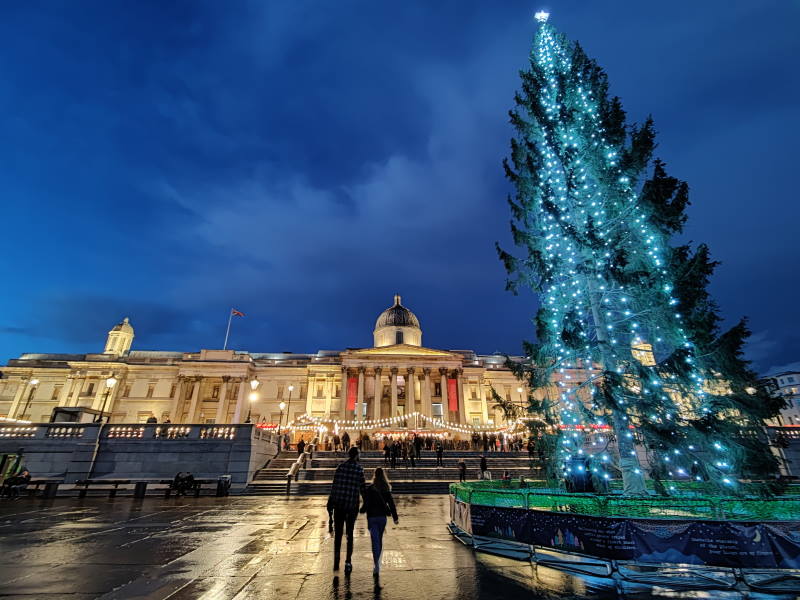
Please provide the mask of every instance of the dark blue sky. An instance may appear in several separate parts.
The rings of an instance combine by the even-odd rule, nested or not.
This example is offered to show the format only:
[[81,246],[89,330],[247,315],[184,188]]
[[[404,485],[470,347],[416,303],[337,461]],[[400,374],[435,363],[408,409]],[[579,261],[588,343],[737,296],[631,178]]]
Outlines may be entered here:
[[[397,291],[422,320],[425,346],[515,352],[533,333],[534,296],[505,293],[505,275],[492,247],[496,239],[508,245],[507,185],[500,167],[511,133],[506,117],[535,29],[532,15],[540,6],[527,1],[259,2],[27,2],[5,7],[0,26],[0,186],[2,205],[0,328],[0,362],[24,352],[101,351],[106,330],[127,314],[137,330],[134,348],[188,350],[221,346],[229,306],[248,314],[234,323],[232,344],[239,350],[307,352],[369,345],[375,318]],[[693,192],[687,239],[707,242],[722,264],[711,287],[728,320],[748,314],[754,334],[750,355],[760,370],[800,361],[797,159],[800,134],[800,4],[795,0],[672,2],[550,1],[553,24],[581,44],[605,68],[633,121],[653,115],[660,133],[658,153],[673,174],[688,181]]]

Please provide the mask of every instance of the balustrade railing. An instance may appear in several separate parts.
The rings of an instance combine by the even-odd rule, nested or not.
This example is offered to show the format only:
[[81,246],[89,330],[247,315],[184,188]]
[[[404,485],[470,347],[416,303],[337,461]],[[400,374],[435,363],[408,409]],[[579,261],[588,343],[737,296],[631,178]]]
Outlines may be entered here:
[[37,426],[0,426],[0,439],[23,439],[36,437]]
[[0,423],[0,440],[24,439],[71,440],[90,438],[95,439],[99,429],[101,438],[108,440],[152,441],[165,440],[217,440],[252,439],[278,443],[280,438],[276,433],[264,431],[249,424],[236,425],[172,424],[119,424],[73,423],[21,424]]

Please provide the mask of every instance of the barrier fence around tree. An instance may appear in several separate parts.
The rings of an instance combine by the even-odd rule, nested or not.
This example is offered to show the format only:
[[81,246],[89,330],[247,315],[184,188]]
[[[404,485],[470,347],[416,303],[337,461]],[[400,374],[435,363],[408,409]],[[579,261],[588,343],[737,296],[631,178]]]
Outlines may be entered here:
[[590,556],[613,561],[633,561],[644,564],[661,565],[683,564],[739,568],[782,569],[800,569],[800,495],[788,495],[767,499],[701,495],[698,489],[684,489],[685,495],[667,497],[572,494],[542,487],[520,487],[520,482],[482,481],[451,485],[451,522],[461,533]]

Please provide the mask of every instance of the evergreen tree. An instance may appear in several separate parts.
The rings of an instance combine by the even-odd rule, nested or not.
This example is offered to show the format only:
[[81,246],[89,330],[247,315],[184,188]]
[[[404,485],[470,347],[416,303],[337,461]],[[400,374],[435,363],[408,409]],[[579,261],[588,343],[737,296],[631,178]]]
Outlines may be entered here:
[[[755,376],[742,356],[742,347],[749,333],[744,321],[722,334],[718,309],[705,288],[716,265],[706,247],[670,246],[670,238],[683,230],[688,202],[688,185],[668,175],[664,163],[654,158],[655,130],[650,117],[642,125],[628,124],[619,98],[609,96],[606,74],[581,48],[557,32],[540,12],[540,25],[510,118],[516,132],[504,170],[517,191],[510,199],[513,239],[523,256],[514,256],[497,247],[510,276],[509,289],[527,286],[539,294],[540,306],[536,319],[537,344],[526,344],[526,361],[517,370],[535,386],[550,383],[556,373],[590,372],[586,380],[563,386],[558,403],[562,431],[554,458],[565,475],[573,459],[587,457],[582,431],[592,427],[611,428],[618,456],[598,452],[588,464],[616,463],[628,494],[644,494],[643,469],[655,479],[694,479],[711,481],[731,492],[737,489],[737,480],[755,474],[763,478],[776,470],[775,458],[764,448],[761,432],[764,419],[775,415],[780,405],[754,386]],[[647,448],[647,465],[642,465],[636,452],[637,443]]]

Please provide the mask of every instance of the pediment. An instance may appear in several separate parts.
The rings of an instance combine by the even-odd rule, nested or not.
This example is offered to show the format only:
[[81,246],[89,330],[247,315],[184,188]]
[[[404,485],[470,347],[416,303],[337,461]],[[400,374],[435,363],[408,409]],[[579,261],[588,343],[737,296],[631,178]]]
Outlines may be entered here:
[[389,346],[352,350],[348,351],[347,355],[355,358],[360,357],[383,356],[411,356],[428,357],[451,358],[460,358],[460,355],[454,354],[446,351],[433,349],[405,344],[398,344]]

